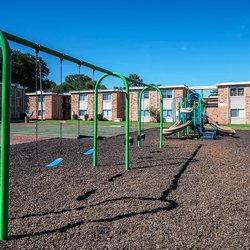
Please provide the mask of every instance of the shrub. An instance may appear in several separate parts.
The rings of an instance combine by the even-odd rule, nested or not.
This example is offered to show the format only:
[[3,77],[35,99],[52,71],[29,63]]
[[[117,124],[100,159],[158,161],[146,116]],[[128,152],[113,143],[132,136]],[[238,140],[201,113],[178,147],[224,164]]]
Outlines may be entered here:
[[78,119],[78,115],[76,114],[74,114],[73,117],[74,120],[77,120]]
[[155,107],[151,106],[150,108],[149,106],[149,112],[151,117],[152,117],[157,121],[155,122],[160,122],[160,113]]
[[89,116],[88,114],[85,114],[84,117],[85,120],[88,120]]
[[103,114],[101,113],[97,115],[97,118],[99,121],[103,121]]

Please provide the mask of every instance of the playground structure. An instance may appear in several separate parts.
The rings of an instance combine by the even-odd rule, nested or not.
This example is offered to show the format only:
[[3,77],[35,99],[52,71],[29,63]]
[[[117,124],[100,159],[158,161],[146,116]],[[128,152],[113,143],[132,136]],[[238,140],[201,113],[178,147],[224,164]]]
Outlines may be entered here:
[[[93,167],[97,166],[97,149],[98,129],[97,124],[98,102],[98,87],[102,81],[104,79],[109,76],[113,76],[121,79],[125,87],[126,96],[125,113],[126,118],[125,131],[125,169],[129,170],[129,153],[130,139],[129,132],[130,134],[129,119],[129,88],[132,83],[138,86],[143,86],[147,88],[154,88],[159,92],[162,100],[162,92],[157,88],[139,81],[125,77],[117,72],[113,72],[62,53],[13,35],[3,31],[0,31],[0,44],[2,49],[3,63],[2,86],[2,121],[1,134],[2,138],[1,145],[1,179],[0,202],[0,240],[4,240],[8,238],[8,212],[9,180],[9,159],[10,137],[10,97],[11,75],[11,52],[8,40],[30,48],[34,49],[37,58],[40,51],[59,58],[60,64],[60,79],[62,79],[62,62],[65,60],[77,64],[79,68],[82,66],[93,69],[93,75],[96,70],[105,74],[99,78],[95,85],[94,94],[94,136],[93,148],[84,153],[84,155],[93,155]],[[61,163],[64,160],[60,157],[45,166],[52,167]],[[161,107],[161,117],[160,140],[160,148],[162,148],[162,121],[163,123],[162,114],[162,104]],[[36,86],[38,83],[38,63],[36,66]],[[141,121],[138,124],[138,132],[141,132]],[[138,146],[140,146],[141,139],[138,139]],[[62,126],[60,123],[60,135],[62,130]]]
[[[96,82],[94,92],[94,122],[93,147],[83,154],[86,155],[93,155],[93,166],[97,167],[97,162],[98,146],[97,142],[98,136],[98,88],[101,83],[106,77],[111,76],[121,79],[125,87],[126,98],[125,111],[126,120],[125,127],[125,169],[129,170],[129,154],[131,141],[130,134],[129,116],[130,112],[129,101],[129,90],[132,83],[138,86],[142,86],[145,88],[139,93],[138,108],[138,130],[137,137],[138,147],[141,147],[141,143],[145,138],[145,134],[142,134],[141,125],[141,100],[144,91],[148,89],[155,89],[160,95],[160,148],[163,148],[163,143],[162,136],[177,133],[184,131],[184,136],[189,136],[192,129],[194,137],[201,137],[205,131],[205,125],[206,121],[213,125],[215,131],[224,131],[224,133],[232,134],[232,130],[223,128],[215,123],[205,115],[204,110],[203,96],[196,93],[190,93],[184,102],[178,104],[178,121],[169,129],[163,129],[163,98],[161,90],[157,87],[126,77],[118,73],[107,70],[48,48],[2,31],[0,31],[0,43],[2,48],[3,60],[2,99],[2,126],[1,134],[2,138],[1,147],[1,179],[0,202],[0,240],[6,240],[8,237],[8,223],[9,169],[9,156],[10,124],[10,94],[11,72],[11,58],[10,49],[8,41],[12,41],[17,43],[34,49],[37,56],[39,52],[44,52],[59,58],[61,67],[64,60],[77,64],[79,68],[83,66],[90,68],[94,71],[98,71],[104,73]],[[60,157],[45,166],[52,167],[57,165],[64,160]],[[60,124],[60,135],[62,130],[62,124]]]
[[[178,104],[178,110],[177,121],[169,128],[163,130],[163,135],[168,136],[177,133],[178,138],[180,138],[180,132],[183,131],[183,138],[188,137],[206,139],[215,139],[217,135],[221,134],[232,135],[232,136],[236,134],[235,130],[228,127],[221,126],[216,123],[212,118],[207,115],[205,111],[206,103],[203,99],[203,90],[201,94],[194,92],[189,93],[183,102],[182,99],[179,99]],[[210,124],[213,129],[213,132],[207,131],[205,125]],[[191,135],[191,131],[193,132]]]

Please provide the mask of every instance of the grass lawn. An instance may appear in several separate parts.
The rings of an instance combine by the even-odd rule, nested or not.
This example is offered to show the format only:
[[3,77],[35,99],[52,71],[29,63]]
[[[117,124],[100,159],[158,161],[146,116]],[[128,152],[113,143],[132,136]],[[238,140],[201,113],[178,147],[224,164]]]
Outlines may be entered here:
[[[98,121],[98,125],[105,126],[109,126],[116,125],[125,126],[125,121],[121,122],[105,121]],[[160,125],[160,123],[150,122],[142,122],[142,126],[149,127],[159,127]],[[57,124],[61,121],[57,120],[47,120],[43,121],[38,121],[39,124]],[[63,123],[70,125],[74,125],[78,124],[78,120],[65,120],[67,121],[63,121]],[[80,120],[80,124],[83,125],[93,125],[93,121],[88,121]],[[137,127],[139,123],[135,122],[129,122],[130,126],[133,127]],[[164,127],[168,127],[172,125],[172,123],[164,123]],[[31,123],[35,123],[34,119],[29,122]]]
[[[221,124],[224,126],[230,127],[237,130],[250,130],[250,124]],[[98,121],[98,125],[103,126],[110,126],[114,125],[121,126],[125,126],[125,122],[102,121]],[[38,122],[40,125],[44,124],[44,125],[48,124],[55,125],[62,121],[56,120],[46,120],[44,121],[38,121]],[[142,122],[142,127],[159,127],[160,125],[160,123],[150,122]],[[76,125],[78,124],[78,120],[67,120],[62,122],[65,124],[70,125]],[[80,125],[87,125],[91,126],[93,125],[93,121],[88,121],[80,120]],[[139,123],[135,122],[130,122],[130,127],[137,127]],[[163,127],[169,127],[173,124],[169,122],[166,123],[164,123]],[[13,123],[24,122],[23,120],[21,121],[22,120],[15,120],[10,122]],[[35,124],[35,121],[33,120],[30,121],[31,124]]]

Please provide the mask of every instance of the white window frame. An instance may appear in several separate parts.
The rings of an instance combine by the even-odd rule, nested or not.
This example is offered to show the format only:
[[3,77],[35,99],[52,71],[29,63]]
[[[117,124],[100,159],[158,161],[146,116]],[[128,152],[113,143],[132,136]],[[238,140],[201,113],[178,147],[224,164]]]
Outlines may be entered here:
[[[104,109],[102,113],[103,113],[103,117],[112,117],[112,110],[110,109]],[[106,113],[108,114],[105,114]],[[110,114],[110,115],[109,116],[109,114]]]
[[[38,100],[37,98],[38,102],[41,102],[41,97],[42,96],[38,95]],[[43,94],[42,99],[43,104],[45,101],[45,96]]]
[[[230,109],[230,117],[233,118],[245,118],[245,109]],[[236,116],[232,116],[232,111],[236,111],[237,115]],[[244,116],[240,116],[240,112],[243,111],[242,114]]]
[[[171,118],[173,114],[173,113],[172,109],[164,109],[163,112],[163,117],[166,118],[170,117]],[[170,115],[167,114],[170,112]],[[165,112],[165,116],[164,114]]]
[[[149,99],[149,91],[147,90],[143,92],[143,94],[142,98],[145,99]],[[145,98],[145,96],[146,92],[147,94]]]
[[[164,98],[168,99],[166,98],[171,99],[173,98],[173,90],[171,89],[164,89],[163,91],[162,89],[163,98]],[[169,96],[169,94],[171,91],[171,96]]]
[[[46,112],[45,110],[38,110],[38,116],[43,116],[41,115],[45,116]],[[41,114],[42,111],[43,114]],[[40,113],[40,114],[39,115],[39,113]]]
[[[112,100],[112,96],[111,93],[103,93],[103,101],[111,101]],[[106,98],[107,97],[109,98]]]
[[[84,109],[80,109],[79,112],[79,116],[86,116],[84,115],[88,114],[88,110]],[[82,110],[84,113],[85,114],[81,114]]]
[[85,101],[89,100],[88,99],[88,95],[86,94],[79,94],[79,100],[80,102]]
[[149,110],[147,109],[145,110],[141,110],[141,116],[144,117],[149,117],[150,115]]
[[[230,97],[237,97],[235,96],[239,97],[237,96],[241,97],[245,96],[245,88],[243,87],[230,87],[229,92]],[[236,91],[236,95],[231,95],[231,90],[232,90],[235,89]],[[239,89],[243,89],[243,95],[239,95]]]

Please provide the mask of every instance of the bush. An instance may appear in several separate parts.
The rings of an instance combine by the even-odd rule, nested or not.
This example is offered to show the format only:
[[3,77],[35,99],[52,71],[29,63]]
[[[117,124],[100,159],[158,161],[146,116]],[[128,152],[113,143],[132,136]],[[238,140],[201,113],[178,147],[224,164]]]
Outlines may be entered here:
[[101,113],[97,115],[97,118],[99,121],[103,121],[103,114]]
[[78,115],[76,114],[73,115],[73,120],[77,120],[78,119]]
[[160,113],[155,107],[151,106],[150,108],[149,106],[149,112],[151,117],[152,117],[157,121],[155,122],[160,122]]
[[88,120],[89,116],[88,114],[85,114],[84,117],[85,120]]

